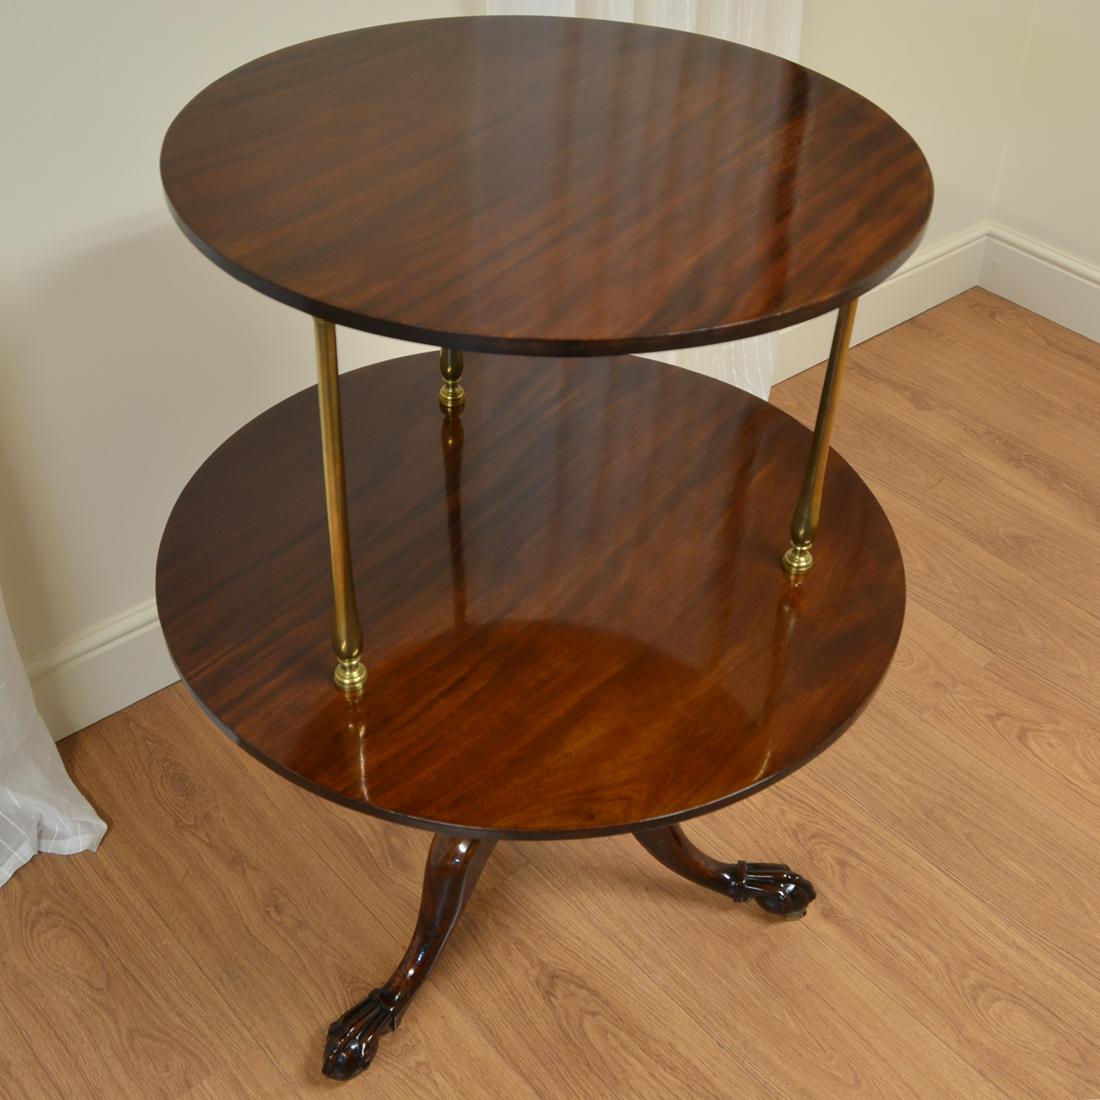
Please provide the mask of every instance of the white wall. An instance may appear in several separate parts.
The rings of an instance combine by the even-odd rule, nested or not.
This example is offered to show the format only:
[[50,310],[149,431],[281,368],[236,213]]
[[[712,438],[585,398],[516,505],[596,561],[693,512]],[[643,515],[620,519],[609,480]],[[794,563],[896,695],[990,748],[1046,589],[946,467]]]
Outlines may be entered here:
[[1036,0],[1028,45],[1011,111],[1001,173],[992,203],[990,242],[982,272],[983,285],[1096,340],[1100,338],[1100,132],[1096,79],[1100,64],[1100,4],[1094,0]]
[[[250,0],[166,2],[19,0],[5,5],[0,44],[0,173],[5,219],[0,261],[0,586],[43,713],[56,737],[88,722],[173,679],[151,604],[156,546],[172,502],[200,461],[233,430],[274,402],[315,380],[309,319],[237,284],[200,256],[172,224],[163,204],[158,173],[160,140],[173,115],[203,86],[234,66],[285,44],[365,24],[466,12],[463,0],[316,0],[312,4]],[[349,333],[342,341],[346,362],[384,358],[397,343]]]
[[1015,97],[1033,0],[805,0],[801,60],[806,65],[836,78],[879,104],[912,134],[928,158],[936,184],[935,206],[922,248],[931,248],[986,221],[1009,125],[1007,107]]
[[1100,99],[1097,89],[1100,61],[1100,5],[1093,0],[1039,0],[1016,95],[1011,109],[1002,172],[993,203],[992,219],[1100,269]]
[[[1034,0],[804,0],[801,62],[857,90],[884,108],[912,134],[927,156],[935,179],[935,205],[924,239],[901,273],[860,302],[854,339],[861,341],[977,283],[986,247],[989,213],[1009,126],[1009,107],[1015,98]],[[780,335],[779,375],[785,377],[821,360],[827,353],[833,319],[824,317]]]
[[[920,249],[896,276],[864,298],[859,308],[854,339],[863,340],[977,283],[1094,339],[1100,340],[1100,217],[1095,213],[1100,171],[1095,75],[1100,66],[1100,2],[1085,0],[805,0],[801,60],[874,99],[910,130],[929,158],[936,184],[935,208]],[[820,319],[780,334],[779,373],[782,378],[821,360],[827,352],[832,319]]]

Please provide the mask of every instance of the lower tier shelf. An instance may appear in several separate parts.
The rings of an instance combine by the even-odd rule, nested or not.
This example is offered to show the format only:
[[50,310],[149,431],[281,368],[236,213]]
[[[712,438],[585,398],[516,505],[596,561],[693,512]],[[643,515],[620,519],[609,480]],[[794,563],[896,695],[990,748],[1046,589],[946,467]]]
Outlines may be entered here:
[[692,816],[751,793],[805,763],[843,731],[871,696],[892,657],[905,611],[904,571],[891,526],[870,490],[838,454],[830,454],[813,570],[794,580],[779,565],[809,448],[810,433],[787,415],[738,389],[688,371],[635,357],[561,360],[466,354],[466,408],[449,418],[437,407],[438,357],[428,352],[363,368],[341,376],[352,553],[369,677],[362,696],[350,700],[332,685],[331,591],[316,389],[306,389],[260,415],[217,449],[185,487],[167,523],[156,571],[160,621],[180,674],[212,719],[258,759],[314,791],[368,813],[441,832],[532,839],[624,832]]

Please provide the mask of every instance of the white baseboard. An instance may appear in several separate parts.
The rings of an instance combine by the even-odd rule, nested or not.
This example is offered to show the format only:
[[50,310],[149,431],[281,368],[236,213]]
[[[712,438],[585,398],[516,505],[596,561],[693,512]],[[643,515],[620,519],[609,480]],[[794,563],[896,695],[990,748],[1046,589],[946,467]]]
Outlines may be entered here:
[[987,248],[982,266],[980,285],[989,290],[1095,341],[1100,341],[1100,269],[993,222],[989,227]]
[[[853,335],[856,343],[874,336],[978,284],[1073,330],[1100,342],[1100,270],[994,223],[980,223],[950,239],[918,252],[894,276],[862,298]],[[157,619],[152,600],[26,663],[38,706],[53,736],[58,740],[177,680]],[[827,356],[834,320],[832,313],[780,333],[776,382],[822,361]]]
[[[1100,269],[996,223],[984,222],[912,257],[896,274],[861,299],[853,336],[855,345],[977,285],[1100,343]],[[776,383],[826,359],[836,314],[828,314],[779,333]]]
[[[982,222],[930,248],[919,250],[894,275],[860,299],[852,342],[858,344],[978,284],[987,242],[988,224]],[[835,320],[835,313],[830,313],[780,332],[775,381],[779,382],[822,361],[827,357]]]
[[151,600],[25,663],[38,708],[54,739],[58,740],[115,712],[177,680],[178,676],[170,659],[157,618],[155,602]]

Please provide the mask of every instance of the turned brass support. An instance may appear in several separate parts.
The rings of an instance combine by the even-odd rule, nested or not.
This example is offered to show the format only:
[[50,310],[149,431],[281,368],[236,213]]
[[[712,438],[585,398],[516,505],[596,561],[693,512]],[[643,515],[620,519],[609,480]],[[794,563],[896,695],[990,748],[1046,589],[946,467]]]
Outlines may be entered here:
[[810,570],[813,564],[812,546],[818,527],[824,478],[837,399],[843,378],[856,310],[856,299],[839,308],[804,479],[791,527],[791,544],[783,556],[783,566],[791,575],[800,575]]
[[318,379],[318,390],[334,604],[333,611],[333,644],[337,660],[334,676],[335,683],[344,693],[355,694],[361,691],[367,679],[367,671],[361,659],[362,633],[355,596],[349,537],[336,336],[334,324],[314,317]]
[[460,381],[464,365],[462,351],[448,348],[440,348],[440,370],[443,380],[439,393],[439,401],[442,408],[449,412],[459,408],[465,403],[465,393]]

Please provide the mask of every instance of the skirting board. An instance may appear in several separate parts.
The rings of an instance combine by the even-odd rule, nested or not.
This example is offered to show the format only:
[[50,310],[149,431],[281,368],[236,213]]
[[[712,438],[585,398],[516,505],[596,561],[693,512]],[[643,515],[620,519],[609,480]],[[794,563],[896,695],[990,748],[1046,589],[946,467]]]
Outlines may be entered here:
[[[996,223],[981,223],[931,248],[917,252],[894,276],[861,298],[852,343],[862,342],[976,285],[1005,298],[1090,339],[1100,342],[1100,269]],[[829,314],[779,333],[776,383],[824,360],[828,354],[835,314]]]
[[994,222],[989,227],[987,244],[979,284],[986,289],[1091,339],[1100,342],[1100,270]]
[[[891,278],[861,299],[854,334],[854,343],[872,337],[978,284],[1073,330],[1100,342],[1100,271],[996,224],[982,223],[950,239],[918,252]],[[26,664],[40,711],[56,740],[70,734],[177,680],[158,624],[152,600]],[[832,313],[779,334],[777,382],[822,361],[827,356],[834,320]]]
[[102,624],[86,634],[46,652],[25,664],[39,711],[54,739],[58,740],[115,712],[177,680],[178,676],[169,656],[156,615],[155,603],[151,600],[117,618]]
[[[978,284],[987,241],[988,224],[981,223],[930,248],[920,250],[886,281],[862,297],[858,306],[852,344],[858,344]],[[779,382],[822,361],[827,357],[835,320],[835,313],[829,313],[779,333],[775,382]]]

